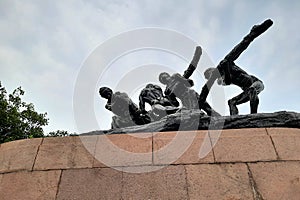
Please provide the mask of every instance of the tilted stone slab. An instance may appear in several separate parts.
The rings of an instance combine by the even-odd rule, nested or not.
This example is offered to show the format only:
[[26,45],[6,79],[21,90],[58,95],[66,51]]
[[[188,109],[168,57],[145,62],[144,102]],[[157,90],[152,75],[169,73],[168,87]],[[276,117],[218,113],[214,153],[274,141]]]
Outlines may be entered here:
[[262,163],[257,163],[249,164],[251,172],[252,172],[254,180],[256,184],[256,189],[263,199],[281,200],[285,199],[292,200],[299,200],[300,196],[300,162],[264,162]]
[[121,199],[122,183],[122,172],[113,169],[107,168],[96,168],[92,169],[75,169],[63,170],[61,180],[57,196],[57,200],[72,199],[84,200],[85,199]]
[[268,128],[267,130],[273,141],[277,152],[280,160],[300,160],[300,129],[292,128]]
[[[186,180],[186,176],[184,166],[180,165],[175,166],[171,166],[165,167],[156,171],[143,173],[123,173],[123,186],[122,199],[166,199],[179,200],[188,199],[187,185]],[[141,170],[145,171],[145,169],[138,169],[144,167],[133,167],[130,169],[124,169],[127,171],[137,171]]]
[[114,135],[116,134],[110,135],[99,135],[97,139],[96,149],[94,155],[95,158],[93,166],[96,167],[108,167],[127,166],[148,165],[152,165],[152,133],[140,133],[138,134],[126,134]]
[[188,185],[188,191],[190,199],[253,199],[253,195],[251,187],[249,180],[248,172],[246,164],[219,164],[221,165],[213,164],[202,164],[200,165],[185,165],[186,169]]
[[[71,136],[69,137],[53,137],[45,138],[42,145],[40,146],[39,150],[34,167],[35,170],[60,169],[77,168],[92,168],[93,160],[93,152],[89,152],[87,148],[83,145],[82,141],[79,136]],[[95,149],[96,140],[94,136],[90,136],[88,137],[84,137],[85,143],[91,149]]]
[[[251,129],[239,129],[223,130],[215,145],[213,149],[215,156],[216,162],[244,162],[265,161],[277,160],[276,152],[272,143],[271,138],[267,134],[266,129],[257,129],[253,128]],[[212,140],[214,139],[212,136]]]
[[36,171],[30,172],[24,171],[11,173],[3,174],[2,180],[0,179],[0,200],[30,200],[37,199],[35,200],[50,199],[55,199],[59,182],[59,179],[61,174],[61,170],[53,170],[51,171]]
[[32,170],[38,150],[39,146],[41,143],[43,139],[41,138],[34,138],[36,139],[32,139],[18,140],[2,144],[0,148],[0,173],[15,171],[22,170],[28,170],[28,171]]
[[[214,159],[211,144],[208,133],[208,131],[181,131],[177,132],[161,132],[154,134],[153,139],[153,154],[154,164],[180,164],[213,163]],[[206,148],[210,152],[204,157],[200,157],[200,153],[201,147]]]

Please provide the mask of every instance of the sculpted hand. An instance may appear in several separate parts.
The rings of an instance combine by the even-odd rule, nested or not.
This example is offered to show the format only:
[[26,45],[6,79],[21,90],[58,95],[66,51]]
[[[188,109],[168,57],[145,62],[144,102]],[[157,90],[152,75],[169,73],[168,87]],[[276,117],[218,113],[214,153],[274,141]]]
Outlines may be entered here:
[[197,46],[192,60],[191,63],[193,66],[197,66],[198,63],[202,54],[202,48],[199,46]]

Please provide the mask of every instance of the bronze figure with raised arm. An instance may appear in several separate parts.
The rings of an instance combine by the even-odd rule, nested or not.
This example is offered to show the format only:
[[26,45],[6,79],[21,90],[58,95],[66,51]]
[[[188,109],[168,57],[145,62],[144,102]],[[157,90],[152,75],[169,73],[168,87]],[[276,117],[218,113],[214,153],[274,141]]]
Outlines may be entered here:
[[159,80],[162,84],[166,85],[166,88],[164,93],[167,98],[170,99],[176,99],[177,96],[181,101],[183,109],[187,109],[189,110],[202,108],[208,115],[213,116],[220,116],[219,112],[218,114],[213,108],[212,110],[211,106],[205,101],[200,107],[199,102],[199,94],[191,88],[194,84],[192,80],[188,78],[192,75],[196,68],[202,54],[202,50],[200,46],[197,46],[192,60],[188,68],[184,71],[183,75],[176,73],[171,76],[166,72],[161,73],[159,76]]
[[[163,93],[161,88],[157,85],[153,84],[148,84],[141,92],[139,98],[139,104],[140,110],[144,113],[148,113],[145,109],[145,103],[147,103],[151,105],[152,109],[150,113],[152,117],[155,121],[169,114],[175,113],[179,108],[177,107],[180,105],[177,99],[176,100],[176,95],[171,91],[170,86],[175,84],[175,82],[170,82]],[[193,58],[187,69],[184,71],[183,76],[186,79],[188,79],[196,69],[198,63],[202,53],[202,50],[200,46],[197,46]]]
[[239,86],[243,91],[242,93],[228,101],[230,111],[230,115],[238,115],[238,110],[237,105],[250,101],[250,106],[251,114],[257,112],[259,101],[258,95],[264,88],[263,82],[256,77],[248,74],[234,63],[234,62],[240,55],[250,44],[253,40],[267,30],[273,24],[272,20],[268,19],[261,24],[253,26],[249,34],[246,35],[241,42],[232,49],[218,65],[216,68],[208,68],[204,73],[204,75],[207,80],[206,84],[203,87],[200,96],[199,101],[199,105],[201,105],[205,102],[211,88],[216,79],[219,85],[231,85],[231,84]]

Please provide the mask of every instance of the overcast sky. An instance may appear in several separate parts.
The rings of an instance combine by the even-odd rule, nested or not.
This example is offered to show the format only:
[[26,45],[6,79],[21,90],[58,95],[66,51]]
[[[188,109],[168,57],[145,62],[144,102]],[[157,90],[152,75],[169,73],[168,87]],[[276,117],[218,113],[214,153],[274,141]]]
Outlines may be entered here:
[[[237,59],[236,64],[248,72],[257,76],[265,83],[265,89],[260,95],[259,112],[271,112],[284,110],[300,112],[300,95],[299,91],[300,81],[300,57],[299,50],[300,44],[299,23],[300,15],[300,1],[261,0],[212,0],[208,1],[198,0],[166,0],[162,1],[148,0],[112,0],[108,1],[76,0],[53,1],[43,0],[0,0],[0,80],[9,92],[21,85],[25,92],[25,101],[34,103],[37,112],[47,112],[50,120],[45,132],[54,131],[59,129],[73,132],[77,132],[73,109],[73,94],[78,74],[84,62],[99,45],[121,33],[135,29],[153,27],[179,32],[197,42],[207,54],[213,63],[217,64],[249,31],[253,25],[258,24],[269,18],[274,21],[273,26],[266,32],[254,41],[244,53]],[[105,101],[97,97],[97,90],[95,90],[94,106],[99,126],[90,129],[106,129],[110,127],[110,121],[108,111],[98,109],[105,105]],[[138,52],[118,60],[117,63],[120,68],[141,59]],[[234,86],[226,86],[225,91],[226,100],[242,91]],[[163,65],[171,65],[177,58],[165,55]],[[243,115],[249,112],[249,103],[239,107]],[[195,88],[198,92],[204,83],[202,79],[195,84]],[[153,53],[148,52],[149,58],[158,58],[158,52]],[[175,68],[182,72],[186,66],[183,60],[176,62],[184,65],[182,69]],[[114,67],[110,74],[118,73],[118,68]],[[135,95],[132,100],[138,103]]]

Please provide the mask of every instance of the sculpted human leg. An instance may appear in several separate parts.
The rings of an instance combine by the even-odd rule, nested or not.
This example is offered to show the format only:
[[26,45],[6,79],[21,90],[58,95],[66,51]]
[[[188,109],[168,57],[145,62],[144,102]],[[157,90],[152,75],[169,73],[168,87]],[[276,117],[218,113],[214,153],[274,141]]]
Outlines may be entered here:
[[250,100],[250,106],[251,114],[256,113],[257,113],[259,102],[258,94],[264,89],[264,86],[262,82],[261,81],[257,81],[253,83],[250,87],[248,91]]
[[239,105],[248,101],[249,101],[249,96],[248,92],[244,92],[246,91],[243,92],[237,96],[229,100],[228,103],[230,111],[230,115],[238,115],[239,111],[238,110],[237,105]]

